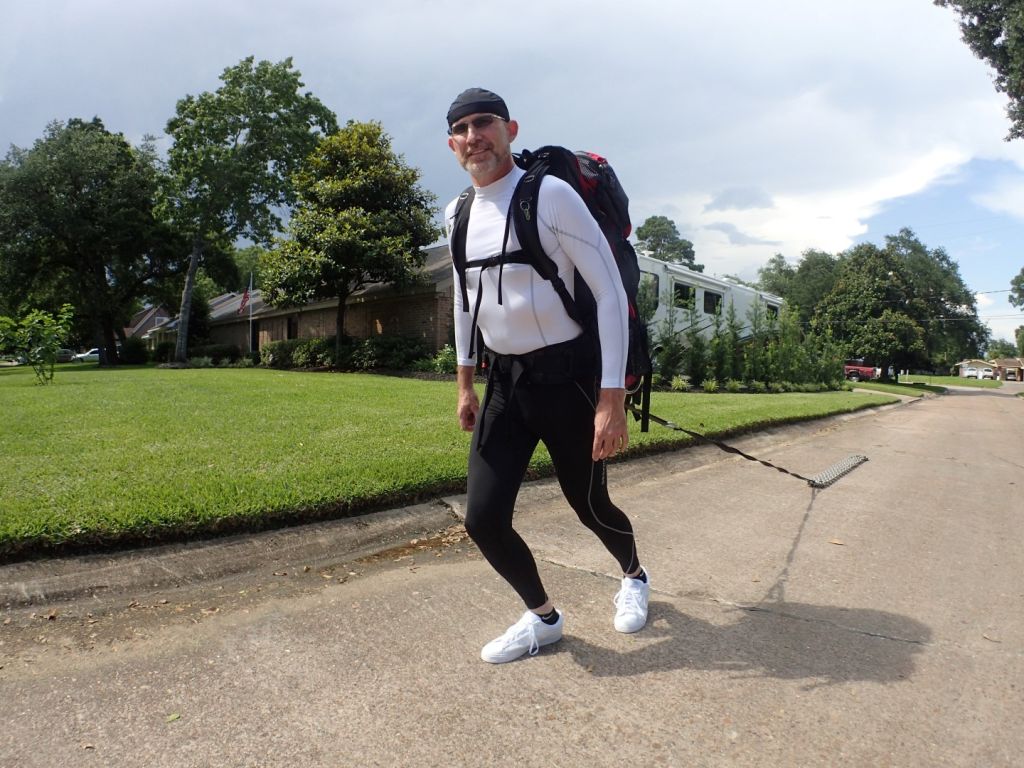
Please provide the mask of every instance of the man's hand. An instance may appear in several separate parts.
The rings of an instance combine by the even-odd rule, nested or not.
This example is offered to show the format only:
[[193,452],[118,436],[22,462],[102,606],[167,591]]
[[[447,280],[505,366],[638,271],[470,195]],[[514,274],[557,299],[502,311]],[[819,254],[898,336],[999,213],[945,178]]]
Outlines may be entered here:
[[629,440],[624,404],[625,400],[625,389],[601,389],[595,415],[594,437],[592,458],[597,461],[614,456],[617,452],[626,450]]
[[471,432],[475,427],[477,415],[479,411],[479,401],[474,386],[475,369],[471,366],[459,366],[457,371],[458,393],[457,415],[461,429]]

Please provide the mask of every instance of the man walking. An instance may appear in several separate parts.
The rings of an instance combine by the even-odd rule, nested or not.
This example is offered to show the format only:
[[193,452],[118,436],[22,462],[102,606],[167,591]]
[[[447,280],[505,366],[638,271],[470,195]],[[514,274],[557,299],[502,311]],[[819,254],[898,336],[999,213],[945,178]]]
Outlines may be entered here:
[[[502,98],[489,91],[473,87],[458,95],[447,113],[449,146],[473,183],[473,198],[458,215],[469,219],[465,231],[465,287],[455,269],[455,322],[458,363],[458,418],[462,429],[473,432],[469,458],[466,530],[487,560],[521,597],[528,610],[501,636],[484,646],[480,656],[489,663],[507,662],[561,639],[564,619],[544,590],[533,554],[512,526],[515,500],[538,440],[547,446],[563,493],[582,523],[595,533],[618,563],[624,575],[615,600],[614,627],[621,632],[636,632],[646,624],[649,590],[647,573],[640,565],[631,524],[625,514],[608,499],[604,461],[628,446],[624,381],[627,334],[627,300],[611,250],[598,225],[572,187],[554,176],[542,178],[535,211],[543,250],[554,262],[562,280],[572,292],[574,269],[586,282],[596,301],[599,339],[595,341],[569,316],[555,289],[522,256],[509,210],[517,186],[525,172],[514,163],[510,146],[519,131]],[[474,346],[478,328],[486,346],[490,372],[482,406],[474,388]],[[451,242],[458,200],[454,200],[445,210]]]

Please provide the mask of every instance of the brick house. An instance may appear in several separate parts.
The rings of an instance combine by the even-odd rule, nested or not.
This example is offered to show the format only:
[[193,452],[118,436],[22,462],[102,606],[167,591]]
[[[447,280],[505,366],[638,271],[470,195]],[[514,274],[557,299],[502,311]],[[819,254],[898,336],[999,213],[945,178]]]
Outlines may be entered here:
[[997,378],[1004,380],[1008,380],[1023,381],[1022,376],[1024,376],[1024,358],[997,358],[991,361],[993,367]]
[[[447,243],[425,249],[426,261],[420,272],[422,279],[417,285],[398,290],[389,285],[375,284],[368,286],[348,298],[345,317],[345,333],[354,338],[367,338],[377,335],[398,335],[422,338],[433,351],[439,349],[452,340],[453,282],[451,263]],[[243,293],[224,294],[210,302],[211,343],[237,345],[243,352],[256,351],[269,342],[290,339],[334,336],[338,299],[314,302],[299,308],[278,309],[264,303],[260,291],[255,290],[250,297],[250,304],[240,310]],[[152,344],[175,339],[177,320],[173,319],[150,333]]]

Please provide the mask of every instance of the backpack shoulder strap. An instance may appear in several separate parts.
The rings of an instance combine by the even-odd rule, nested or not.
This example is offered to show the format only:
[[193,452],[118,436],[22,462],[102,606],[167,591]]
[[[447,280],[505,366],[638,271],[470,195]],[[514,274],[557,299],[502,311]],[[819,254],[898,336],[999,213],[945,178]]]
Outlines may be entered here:
[[470,185],[461,194],[457,201],[453,217],[453,222],[450,239],[450,247],[454,265],[459,277],[463,302],[463,311],[468,311],[469,300],[466,284],[466,242],[471,205],[475,195],[475,189]]
[[526,150],[518,159],[519,164],[527,170],[515,189],[511,203],[513,223],[521,249],[530,256],[530,263],[542,278],[549,281],[559,296],[569,316],[579,324],[583,326],[583,319],[572,297],[559,275],[554,261],[546,254],[541,243],[538,224],[537,204],[541,182],[550,169],[550,164],[547,152],[548,146],[532,153]]

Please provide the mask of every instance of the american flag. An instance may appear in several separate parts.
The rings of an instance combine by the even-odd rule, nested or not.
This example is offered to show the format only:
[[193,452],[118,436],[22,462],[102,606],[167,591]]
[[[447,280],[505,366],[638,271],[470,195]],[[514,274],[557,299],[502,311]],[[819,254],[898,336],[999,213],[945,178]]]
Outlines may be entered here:
[[246,307],[249,303],[250,299],[251,283],[250,279],[250,284],[243,293],[240,304],[239,308],[237,311],[238,314],[242,314]]

